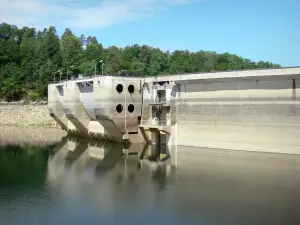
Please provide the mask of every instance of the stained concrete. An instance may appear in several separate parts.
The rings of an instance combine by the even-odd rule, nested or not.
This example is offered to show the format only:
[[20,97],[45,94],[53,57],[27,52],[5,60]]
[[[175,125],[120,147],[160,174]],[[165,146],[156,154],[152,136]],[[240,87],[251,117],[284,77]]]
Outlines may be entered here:
[[[94,133],[106,133],[113,141],[122,142],[126,133],[138,133],[139,117],[141,117],[141,124],[150,125],[153,121],[151,104],[157,101],[159,90],[165,90],[166,95],[165,104],[171,106],[168,128],[171,132],[164,142],[169,145],[181,145],[240,150],[289,153],[300,154],[300,147],[298,143],[300,136],[300,124],[299,115],[300,103],[299,99],[300,95],[300,68],[282,68],[280,69],[272,69],[240,71],[152,77],[144,79],[138,78],[99,76],[85,81],[93,82],[93,90],[82,90],[77,88],[68,90],[63,99],[62,103],[67,113],[71,111],[72,119],[77,118],[79,123],[84,124],[85,132],[90,132],[92,127]],[[55,97],[49,108],[58,115],[61,107],[57,93],[52,91],[50,95],[54,93]],[[86,123],[85,120],[97,121],[101,124],[102,128]],[[129,84],[135,86],[133,93],[129,93],[128,88]],[[135,107],[131,114],[128,107],[131,103]],[[151,141],[151,134],[145,133]],[[70,83],[75,81],[67,81],[63,85]],[[122,86],[122,91],[118,90],[118,86]],[[118,105],[122,107],[118,113]],[[77,124],[76,129],[80,129]],[[62,114],[59,118],[63,118]]]
[[[174,145],[176,140],[176,145],[254,151],[300,154],[300,145],[299,141],[300,137],[300,107],[298,82],[300,86],[300,68],[289,68],[291,69],[269,70],[240,71],[206,74],[169,76],[153,78],[146,81],[147,87],[144,91],[147,93],[145,102],[155,98],[153,95],[156,91],[154,87],[158,81],[162,84],[173,80],[176,84],[172,90],[173,94],[171,103],[172,111],[172,125],[177,127],[172,132],[171,137],[177,135],[169,144]],[[150,113],[145,104],[146,111],[143,111],[143,119],[146,121]]]

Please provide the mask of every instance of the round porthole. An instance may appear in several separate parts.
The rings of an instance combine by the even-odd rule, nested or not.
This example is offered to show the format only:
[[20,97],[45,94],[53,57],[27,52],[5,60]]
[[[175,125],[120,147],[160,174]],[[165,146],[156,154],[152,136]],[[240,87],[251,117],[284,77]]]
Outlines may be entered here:
[[120,104],[119,103],[116,107],[116,111],[119,113],[121,113],[123,110],[123,106]]
[[133,113],[135,108],[133,104],[130,104],[128,107],[128,111],[131,113]]
[[120,93],[123,91],[123,85],[122,84],[118,84],[116,87],[117,92]]
[[130,84],[128,87],[128,89],[129,93],[133,93],[135,89],[134,85]]

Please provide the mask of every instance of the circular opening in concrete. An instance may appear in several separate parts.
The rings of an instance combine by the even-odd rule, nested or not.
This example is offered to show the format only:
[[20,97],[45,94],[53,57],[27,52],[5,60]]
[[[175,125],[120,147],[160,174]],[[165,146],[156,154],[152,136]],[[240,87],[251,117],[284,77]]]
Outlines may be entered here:
[[116,111],[119,113],[121,113],[123,110],[123,106],[120,104],[119,103],[116,107]]
[[134,85],[130,84],[128,87],[128,89],[129,93],[133,93],[135,89]]
[[135,108],[133,104],[130,104],[128,107],[128,111],[131,113],[133,113]]
[[122,84],[118,84],[116,87],[117,92],[120,93],[123,91],[123,85]]

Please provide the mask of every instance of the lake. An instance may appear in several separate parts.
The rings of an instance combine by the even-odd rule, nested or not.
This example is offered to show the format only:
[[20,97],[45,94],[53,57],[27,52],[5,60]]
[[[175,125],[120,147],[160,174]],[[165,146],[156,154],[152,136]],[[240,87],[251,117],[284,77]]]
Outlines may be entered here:
[[0,224],[160,224],[216,224],[233,225],[237,224],[278,225],[300,224],[300,156],[294,155],[273,154],[184,147],[163,147],[156,149],[150,146],[138,145],[127,146],[89,141],[73,137],[64,137],[57,141],[47,142],[47,137],[44,143],[27,140],[25,144],[19,142],[17,136],[10,140],[1,140],[0,155]]

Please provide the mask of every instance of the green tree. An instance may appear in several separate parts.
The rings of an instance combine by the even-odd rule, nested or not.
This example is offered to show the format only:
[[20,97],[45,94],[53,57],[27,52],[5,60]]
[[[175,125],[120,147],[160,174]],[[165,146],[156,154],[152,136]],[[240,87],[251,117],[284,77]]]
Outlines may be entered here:
[[23,72],[24,82],[25,88],[28,89],[33,89],[36,85],[36,83],[38,79],[37,70],[38,70],[38,66],[37,62],[38,58],[36,54],[36,32],[34,28],[23,27],[22,31],[23,35],[22,40],[20,44],[20,55],[21,59],[20,66]]
[[[69,28],[67,28],[62,36],[60,41],[60,45],[62,60],[62,65],[66,75],[68,69],[69,67],[69,75],[68,79],[74,73],[80,73],[80,69],[79,68],[82,62],[83,58],[83,53],[84,53],[83,49],[82,44],[79,38],[76,37]],[[67,78],[65,74],[64,78]],[[73,66],[72,68],[70,67]]]
[[129,74],[133,75],[134,76],[144,76],[145,67],[144,63],[143,63],[139,61],[136,58],[131,62],[129,70]]
[[[68,27],[60,39],[54,26],[36,32],[35,28],[26,27],[20,28],[3,22],[0,26],[0,98],[8,100],[18,100],[22,98],[28,98],[35,99],[47,97],[47,87],[49,83],[53,82],[53,73],[61,69],[63,70],[63,79],[66,79],[67,68],[69,68],[69,78],[73,75],[82,74],[89,76],[95,74],[95,66],[97,62],[97,73],[100,74],[101,68],[100,60],[104,60],[105,66],[104,74],[118,74],[121,70],[123,75],[140,76],[154,76],[166,74],[172,74],[240,70],[246,70],[260,68],[280,68],[280,65],[265,61],[254,62],[250,60],[233,54],[227,53],[218,54],[212,51],[202,51],[194,52],[179,50],[172,52],[165,51],[145,45],[134,45],[121,48],[114,46],[105,48],[98,41],[96,37],[90,35],[86,38],[84,34],[77,38]],[[73,65],[73,69],[69,67]]]
[[112,46],[104,50],[105,66],[105,74],[118,74],[118,71],[125,69],[120,65],[120,61],[122,52],[122,50],[115,46]]
[[22,72],[18,66],[14,64],[11,64],[7,65],[2,68],[2,72],[5,73],[5,77],[2,82],[2,84],[0,87],[0,98],[1,98],[7,101],[15,101],[20,100],[23,96],[24,92],[24,88],[22,86],[22,82],[21,78],[22,76]]

